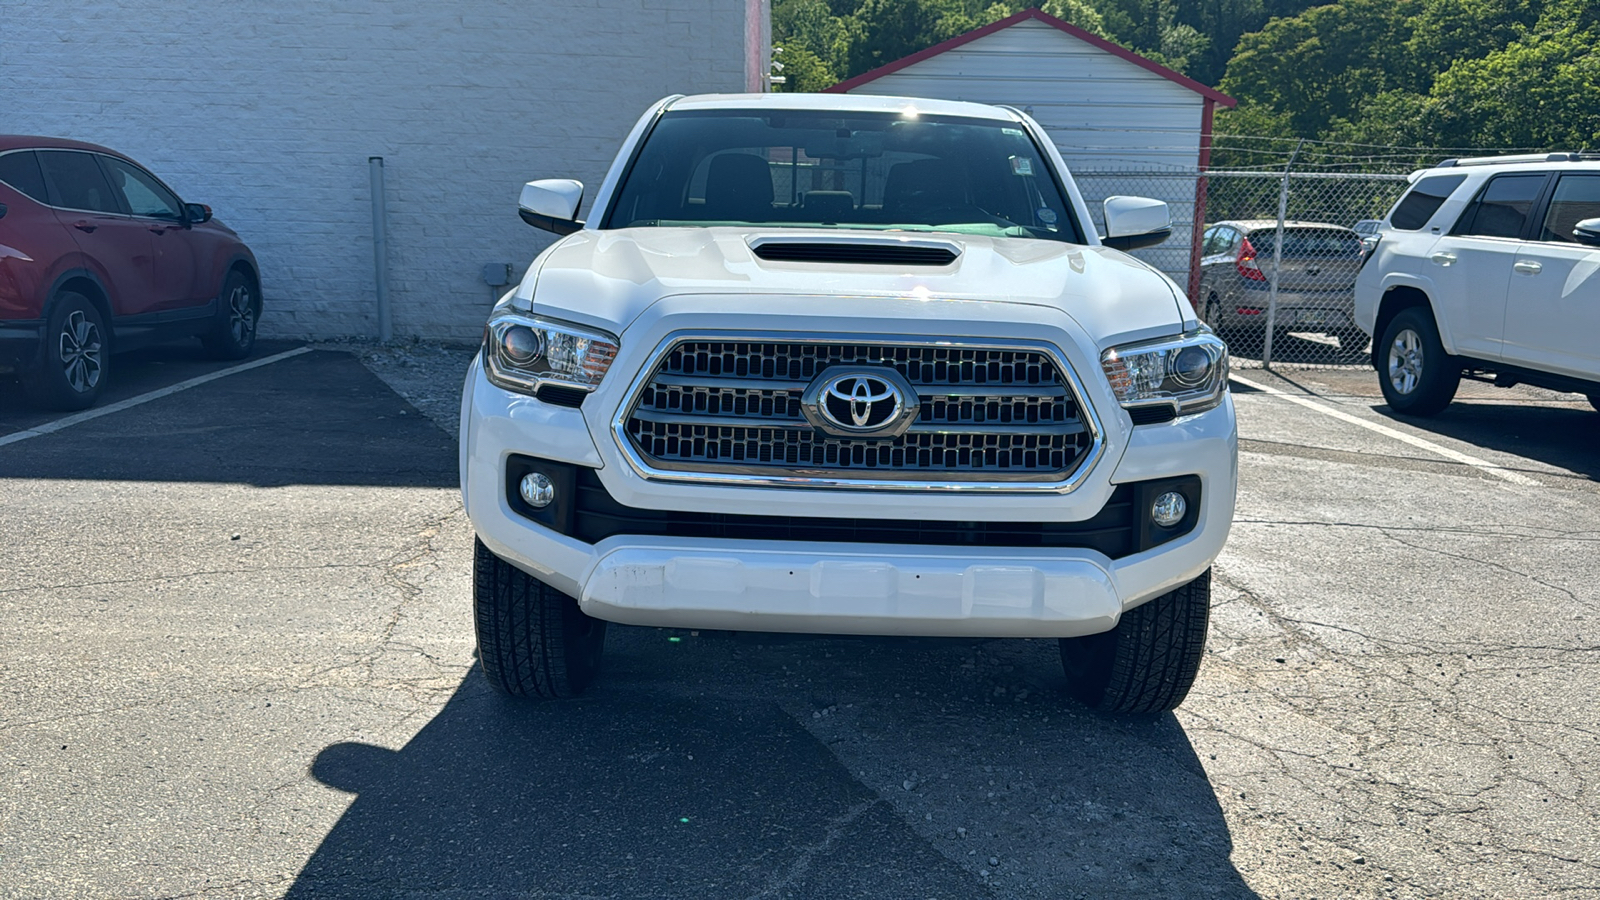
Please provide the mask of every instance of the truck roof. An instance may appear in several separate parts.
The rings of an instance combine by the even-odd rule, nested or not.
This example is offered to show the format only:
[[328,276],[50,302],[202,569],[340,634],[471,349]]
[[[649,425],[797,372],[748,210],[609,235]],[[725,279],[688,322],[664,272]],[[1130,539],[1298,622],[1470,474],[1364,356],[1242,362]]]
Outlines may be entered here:
[[932,115],[947,115],[1003,121],[1020,121],[1019,114],[1011,110],[986,104],[918,98],[846,94],[796,93],[753,93],[749,94],[706,94],[681,97],[670,101],[667,110],[744,109],[779,110],[785,109],[854,112],[926,113]]

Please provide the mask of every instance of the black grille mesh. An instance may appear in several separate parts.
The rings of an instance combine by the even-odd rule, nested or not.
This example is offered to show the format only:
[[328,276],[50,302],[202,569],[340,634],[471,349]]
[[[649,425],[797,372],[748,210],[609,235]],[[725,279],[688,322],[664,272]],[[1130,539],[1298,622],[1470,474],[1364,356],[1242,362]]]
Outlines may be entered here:
[[[677,345],[664,358],[638,395],[625,429],[639,453],[654,467],[709,472],[756,469],[761,472],[854,473],[861,477],[906,473],[900,477],[958,478],[1065,478],[1092,442],[1077,403],[1049,354],[1033,349],[980,349],[876,343],[697,341]],[[837,365],[878,365],[892,367],[917,387],[922,406],[910,432],[890,440],[854,440],[822,435],[805,422],[800,405],[801,392],[820,372]]]

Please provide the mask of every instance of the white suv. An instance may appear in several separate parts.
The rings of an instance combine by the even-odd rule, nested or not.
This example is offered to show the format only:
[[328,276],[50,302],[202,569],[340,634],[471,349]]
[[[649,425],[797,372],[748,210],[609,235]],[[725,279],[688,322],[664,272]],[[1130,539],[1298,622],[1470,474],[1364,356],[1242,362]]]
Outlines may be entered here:
[[1194,681],[1206,639],[1211,564],[1227,538],[1234,509],[1237,441],[1225,351],[1169,278],[1118,250],[1158,243],[1170,232],[1165,204],[1134,198],[1107,199],[1102,239],[1056,150],[1034,121],[1014,110],[965,103],[830,95],[731,95],[664,99],[639,120],[599,189],[588,222],[576,221],[583,185],[562,179],[525,185],[520,212],[528,223],[565,235],[536,259],[520,286],[494,309],[463,395],[461,458],[464,503],[476,531],[475,612],[482,670],[501,692],[557,698],[579,693],[596,675],[607,622],[666,627],[863,634],[1057,638],[1077,696],[1102,710],[1153,711],[1176,707]]
[[1464,375],[1507,387],[1521,383],[1583,394],[1600,410],[1600,254],[1600,158],[1583,154],[1555,154],[1450,160],[1412,174],[1412,186],[1389,213],[1375,251],[1356,281],[1356,322],[1375,337],[1372,360],[1389,406],[1399,413],[1426,417],[1447,407]]

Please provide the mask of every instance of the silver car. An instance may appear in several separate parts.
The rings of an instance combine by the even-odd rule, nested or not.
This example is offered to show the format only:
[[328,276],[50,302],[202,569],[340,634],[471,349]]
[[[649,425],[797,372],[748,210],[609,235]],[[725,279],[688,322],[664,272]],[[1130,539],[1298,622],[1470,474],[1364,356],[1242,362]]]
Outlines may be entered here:
[[[1274,323],[1277,332],[1313,332],[1336,336],[1344,349],[1357,350],[1365,347],[1369,337],[1355,324],[1353,313],[1353,287],[1365,254],[1361,236],[1348,227],[1325,223],[1289,221],[1284,224],[1283,250],[1277,261],[1277,302]],[[1220,333],[1258,336],[1265,331],[1274,272],[1277,220],[1222,221],[1209,226],[1203,234],[1200,287],[1196,304],[1202,319]]]

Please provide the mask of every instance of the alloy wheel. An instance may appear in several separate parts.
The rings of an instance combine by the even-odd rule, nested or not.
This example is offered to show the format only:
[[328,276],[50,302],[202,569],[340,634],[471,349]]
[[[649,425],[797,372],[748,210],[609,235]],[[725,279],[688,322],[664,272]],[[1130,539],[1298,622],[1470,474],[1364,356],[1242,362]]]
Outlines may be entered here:
[[103,346],[98,326],[80,310],[74,310],[63,324],[58,344],[59,356],[68,383],[74,391],[81,394],[93,390],[101,378]]
[[1396,334],[1388,352],[1387,367],[1388,378],[1392,387],[1401,394],[1409,394],[1416,390],[1421,381],[1424,363],[1424,354],[1421,336],[1411,329],[1407,327]]
[[230,293],[228,298],[230,334],[237,345],[244,345],[255,331],[256,323],[253,299],[247,287],[238,284]]

